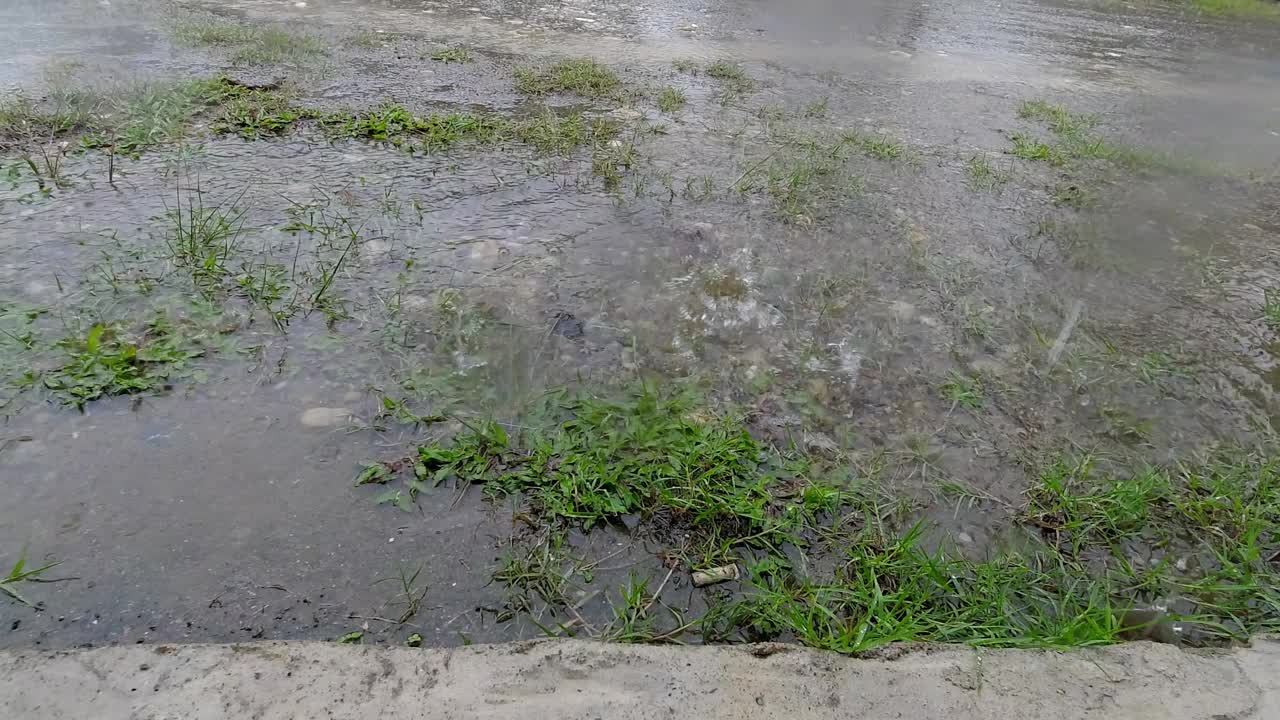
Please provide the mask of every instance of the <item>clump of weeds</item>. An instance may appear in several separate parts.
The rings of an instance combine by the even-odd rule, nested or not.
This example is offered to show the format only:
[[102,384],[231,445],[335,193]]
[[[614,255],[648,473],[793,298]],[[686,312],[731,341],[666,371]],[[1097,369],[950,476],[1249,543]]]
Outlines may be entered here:
[[1263,320],[1274,330],[1280,330],[1280,288],[1266,288],[1264,292],[1262,311]]
[[434,61],[449,64],[468,64],[474,61],[473,53],[468,49],[464,47],[449,47],[439,49],[430,53],[427,57]]
[[826,116],[829,108],[829,97],[823,97],[821,99],[808,104],[801,109],[801,116],[810,119],[822,118]]
[[169,254],[174,264],[189,271],[196,286],[206,293],[218,286],[229,273],[228,265],[237,251],[245,212],[238,206],[239,195],[211,207],[205,207],[203,193],[198,187],[184,191],[179,185],[176,206],[166,214],[173,229],[167,241]]
[[383,34],[368,30],[365,30],[357,32],[346,38],[345,44],[351,47],[366,49],[376,49],[381,47],[383,43]]
[[1100,121],[1097,115],[1073,112],[1063,106],[1040,100],[1030,100],[1022,103],[1018,110],[1018,117],[1045,122],[1058,141],[1056,145],[1051,146],[1024,134],[1010,136],[1015,145],[1013,154],[1026,159],[1047,161],[1056,166],[1064,165],[1068,159],[1102,160],[1128,172],[1145,173],[1154,170],[1163,170],[1168,172],[1210,175],[1221,174],[1221,169],[1195,158],[1181,157],[1144,148],[1136,148],[1110,141],[1093,133]]
[[802,224],[811,224],[822,208],[830,201],[857,194],[861,190],[860,180],[845,173],[846,142],[840,141],[828,144],[814,139],[784,143],[764,158],[748,168],[732,186],[736,191],[745,192],[762,186],[772,198],[777,211],[792,221]]
[[600,178],[606,190],[613,190],[618,188],[625,173],[634,167],[640,158],[633,142],[616,139],[606,143],[597,145],[592,157],[592,174]]
[[1086,134],[1097,126],[1099,119],[1096,115],[1073,113],[1061,105],[1052,104],[1042,100],[1023,101],[1017,112],[1019,118],[1032,119],[1046,122],[1053,133],[1066,139],[1081,140],[1085,138]]
[[952,371],[945,382],[938,388],[943,399],[951,403],[953,408],[958,406],[973,410],[981,409],[985,399],[984,390],[981,378],[975,375],[965,375]]
[[65,356],[62,364],[46,372],[41,379],[55,397],[69,405],[81,408],[88,402],[104,396],[131,394],[161,390],[174,380],[192,375],[191,361],[205,353],[204,347],[162,316],[148,323],[141,331],[131,333],[118,324],[94,324],[84,337],[67,338],[57,344]]
[[517,139],[530,145],[543,154],[552,155],[566,155],[581,146],[596,147],[610,142],[620,133],[617,125],[603,118],[588,119],[580,113],[561,115],[545,108],[540,115],[513,122],[510,130]]
[[972,187],[985,190],[994,190],[1004,185],[1009,179],[1009,173],[1005,170],[1000,169],[983,154],[976,154],[965,162],[965,170]]
[[668,86],[661,89],[657,96],[657,105],[660,111],[670,114],[677,112],[685,106],[686,102],[686,97],[684,91],[678,88]]
[[1233,16],[1271,18],[1280,18],[1280,8],[1274,3],[1263,0],[1187,0],[1190,7],[1207,14]]
[[523,94],[539,96],[557,93],[569,93],[592,99],[602,99],[615,97],[623,87],[617,74],[607,67],[591,59],[579,58],[560,61],[545,67],[524,67],[515,69],[515,86],[517,91]]
[[209,126],[215,132],[236,134],[248,140],[280,135],[289,130],[301,119],[313,117],[313,113],[292,106],[282,94],[275,90],[267,88],[253,88],[237,84],[220,77],[209,86],[207,96],[211,103],[216,103],[218,108]]
[[850,132],[843,135],[843,141],[861,150],[865,155],[874,159],[885,161],[892,161],[900,159],[904,156],[906,149],[904,145],[882,136]]
[[399,106],[384,107],[354,115],[331,115],[321,119],[321,123],[335,136],[390,143],[395,146],[428,153],[444,150],[460,144],[492,145],[513,140],[522,141],[547,154],[567,154],[581,145],[598,145],[614,137],[618,127],[603,118],[588,120],[579,112],[561,116],[546,108],[540,115],[522,119],[510,119],[488,114],[461,113],[417,115]]
[[753,91],[756,85],[754,80],[746,74],[745,70],[739,65],[725,61],[718,61],[706,67],[705,71],[706,75],[714,79],[722,86],[722,102],[730,102]]
[[696,60],[689,58],[679,58],[672,61],[672,66],[677,72],[695,75],[700,71],[700,65]]
[[314,60],[328,54],[328,46],[319,38],[297,33],[281,28],[242,24],[220,20],[209,19],[181,22],[175,29],[175,36],[188,45],[224,48],[230,52],[233,62],[252,65],[299,64]]
[[[1122,583],[1140,581],[1158,595],[1183,597],[1182,619],[1203,639],[1234,639],[1280,627],[1280,589],[1273,563],[1280,549],[1276,518],[1280,518],[1280,474],[1276,459],[1245,453],[1229,453],[1201,462],[1149,468],[1127,475],[1099,471],[1095,457],[1060,458],[1045,468],[1028,493],[1027,520],[1071,557],[1088,557],[1094,548],[1118,548],[1110,563]],[[1121,547],[1162,548],[1166,560],[1149,568],[1143,578]]]
[[1032,136],[1022,133],[1014,133],[1009,137],[1013,145],[1012,154],[1017,157],[1028,160],[1046,162],[1055,166],[1060,166],[1066,164],[1066,158],[1060,150]]

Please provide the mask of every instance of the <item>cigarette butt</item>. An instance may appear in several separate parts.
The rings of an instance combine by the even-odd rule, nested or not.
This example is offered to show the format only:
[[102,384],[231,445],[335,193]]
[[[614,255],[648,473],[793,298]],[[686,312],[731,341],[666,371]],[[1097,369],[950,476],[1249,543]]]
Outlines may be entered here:
[[694,572],[692,574],[693,584],[697,587],[701,587],[727,581],[739,579],[739,570],[736,564],[727,565]]

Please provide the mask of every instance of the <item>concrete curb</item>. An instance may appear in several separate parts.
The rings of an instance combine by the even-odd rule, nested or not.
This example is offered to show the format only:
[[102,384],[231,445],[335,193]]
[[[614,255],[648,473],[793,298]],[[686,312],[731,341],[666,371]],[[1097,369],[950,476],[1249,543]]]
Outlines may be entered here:
[[226,645],[141,645],[58,652],[19,650],[0,653],[0,704],[7,718],[71,719],[436,718],[778,718],[805,720],[824,718],[967,718],[1244,720],[1280,719],[1280,638],[1257,640],[1250,649],[1194,652],[1147,642],[1066,652],[974,649],[955,646],[894,647],[873,658],[854,659],[787,645],[696,647],[628,646],[576,640],[541,641],[447,649],[421,649],[285,642]]

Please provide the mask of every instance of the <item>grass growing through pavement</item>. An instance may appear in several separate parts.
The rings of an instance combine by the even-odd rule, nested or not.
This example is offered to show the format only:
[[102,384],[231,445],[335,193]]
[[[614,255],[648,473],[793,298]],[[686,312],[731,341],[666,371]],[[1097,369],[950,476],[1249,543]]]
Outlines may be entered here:
[[593,99],[612,98],[622,89],[622,83],[616,73],[593,60],[580,58],[560,61],[548,66],[535,68],[525,67],[515,69],[515,86],[517,91],[524,94],[541,96],[556,93],[570,93]]

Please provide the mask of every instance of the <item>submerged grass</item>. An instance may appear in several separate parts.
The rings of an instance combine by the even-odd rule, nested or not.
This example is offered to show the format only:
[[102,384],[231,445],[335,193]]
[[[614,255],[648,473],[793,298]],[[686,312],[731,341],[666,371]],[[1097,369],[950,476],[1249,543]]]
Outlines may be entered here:
[[722,102],[729,102],[753,91],[756,86],[755,82],[740,65],[724,61],[716,61],[705,68],[705,74],[719,82],[722,89]]
[[64,362],[42,375],[43,384],[54,396],[66,404],[81,408],[88,402],[104,396],[141,393],[162,389],[173,380],[192,375],[191,361],[204,354],[205,350],[198,339],[185,334],[165,317],[159,316],[138,331],[130,332],[121,325],[98,323],[91,327],[83,338],[69,338],[58,343],[64,354]]
[[472,51],[464,47],[445,47],[432,52],[428,56],[431,60],[447,64],[466,64],[471,63],[475,60]]
[[559,61],[546,67],[523,67],[515,69],[515,88],[520,93],[539,96],[557,93],[570,93],[593,99],[614,98],[622,89],[622,82],[614,71],[591,59],[578,58]]
[[0,147],[29,147],[33,144],[58,140],[69,142],[78,141],[79,147],[107,149],[115,153],[134,156],[157,146],[180,142],[189,135],[193,119],[206,115],[214,132],[234,132],[248,138],[281,133],[307,113],[289,106],[282,94],[274,90],[247,87],[224,77],[181,82],[142,84],[92,92],[64,89],[51,93],[47,101],[39,103],[23,98],[16,98],[0,106]]
[[322,39],[275,27],[263,27],[210,19],[189,21],[178,24],[175,29],[175,35],[179,41],[196,46],[220,47],[230,51],[233,62],[252,65],[290,64],[302,64],[328,54],[328,47]]
[[1057,139],[1055,144],[1050,144],[1024,133],[1015,133],[1009,137],[1014,146],[1011,154],[1029,160],[1045,161],[1056,166],[1064,166],[1070,160],[1103,160],[1127,172],[1144,173],[1159,170],[1167,172],[1209,175],[1221,174],[1221,169],[1201,160],[1139,147],[1133,147],[1112,141],[1093,133],[1101,121],[1097,115],[1073,112],[1064,106],[1040,100],[1030,100],[1022,103],[1017,112],[1020,118],[1044,122]]
[[1207,14],[1248,17],[1280,18],[1280,7],[1277,3],[1266,0],[1186,0],[1190,7]]
[[496,115],[469,113],[436,113],[417,115],[399,106],[389,105],[352,115],[338,114],[322,118],[321,123],[335,136],[389,143],[398,147],[430,153],[462,144],[492,145],[512,141],[524,142],[545,154],[566,154],[581,146],[600,146],[618,134],[618,126],[601,118],[589,119],[578,113],[559,115],[547,108],[539,115],[516,120]]

